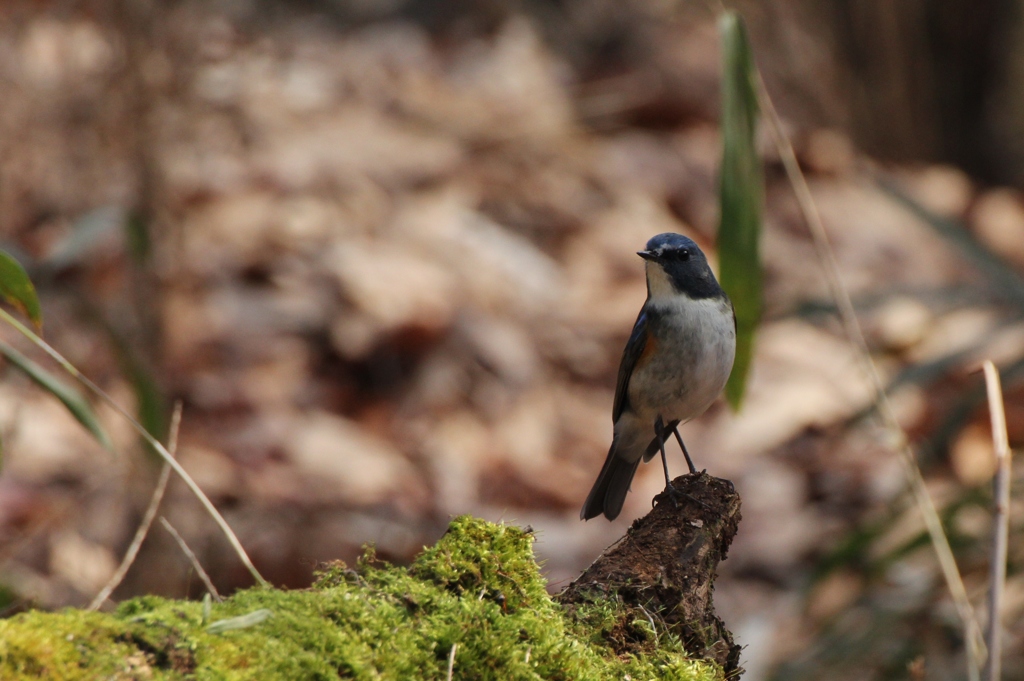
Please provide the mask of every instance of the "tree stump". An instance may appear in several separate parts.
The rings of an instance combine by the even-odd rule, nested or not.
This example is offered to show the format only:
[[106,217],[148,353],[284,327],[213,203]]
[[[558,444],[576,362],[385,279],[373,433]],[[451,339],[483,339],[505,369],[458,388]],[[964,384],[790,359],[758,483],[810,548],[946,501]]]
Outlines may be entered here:
[[648,619],[659,619],[664,629],[679,636],[691,656],[715,661],[723,667],[727,678],[737,678],[742,672],[739,663],[739,647],[714,611],[712,595],[717,566],[725,558],[740,522],[740,498],[731,482],[702,473],[681,476],[673,481],[675,493],[663,492],[655,497],[653,511],[635,521],[625,536],[603,552],[595,562],[557,596],[557,600],[572,613],[573,605],[615,597],[624,604],[641,610]]

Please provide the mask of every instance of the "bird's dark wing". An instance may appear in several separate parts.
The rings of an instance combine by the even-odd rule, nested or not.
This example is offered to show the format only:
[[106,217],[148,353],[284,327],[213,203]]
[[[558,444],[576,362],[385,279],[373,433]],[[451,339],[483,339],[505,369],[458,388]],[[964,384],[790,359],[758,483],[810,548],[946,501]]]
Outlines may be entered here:
[[646,350],[651,339],[648,332],[650,314],[646,309],[642,309],[635,323],[630,337],[625,346],[618,373],[612,416],[613,423],[618,421],[619,417],[628,405],[628,386],[631,375],[637,363]]

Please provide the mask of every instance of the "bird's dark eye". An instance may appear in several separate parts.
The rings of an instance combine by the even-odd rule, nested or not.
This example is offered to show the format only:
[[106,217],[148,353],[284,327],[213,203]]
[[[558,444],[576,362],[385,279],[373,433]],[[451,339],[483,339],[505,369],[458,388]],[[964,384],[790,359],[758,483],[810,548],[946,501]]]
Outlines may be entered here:
[[681,261],[685,261],[689,259],[690,255],[689,251],[687,249],[683,249],[679,251],[678,256]]

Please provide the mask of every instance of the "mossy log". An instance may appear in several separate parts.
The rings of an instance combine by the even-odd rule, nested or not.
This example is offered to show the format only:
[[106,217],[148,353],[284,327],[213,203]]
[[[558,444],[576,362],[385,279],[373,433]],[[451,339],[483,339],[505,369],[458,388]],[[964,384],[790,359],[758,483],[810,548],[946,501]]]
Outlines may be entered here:
[[555,600],[549,594],[532,550],[532,532],[464,516],[453,520],[446,534],[406,569],[378,563],[370,551],[354,570],[340,563],[326,566],[311,589],[291,591],[263,588],[240,591],[220,604],[142,597],[122,603],[113,614],[69,609],[58,613],[26,612],[0,622],[0,679],[493,679],[674,679],[689,681],[721,680],[735,665],[734,645],[710,608],[711,581],[717,561],[723,557],[738,518],[738,501],[729,484],[704,476],[678,483],[696,502],[681,496],[677,506],[660,496],[656,509]]
[[653,511],[633,523],[626,536],[611,546],[579,577],[556,597],[568,609],[613,597],[625,608],[635,608],[680,638],[689,654],[698,659],[712,660],[722,667],[727,677],[739,676],[739,647],[714,611],[712,595],[717,566],[726,556],[740,521],[740,498],[731,482],[701,473],[678,477],[673,482],[674,492],[664,491],[655,498]]

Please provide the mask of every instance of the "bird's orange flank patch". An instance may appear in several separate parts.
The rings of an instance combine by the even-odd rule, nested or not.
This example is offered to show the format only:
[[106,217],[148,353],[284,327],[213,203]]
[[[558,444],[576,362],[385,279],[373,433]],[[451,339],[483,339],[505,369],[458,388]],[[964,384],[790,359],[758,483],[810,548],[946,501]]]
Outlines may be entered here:
[[646,336],[645,344],[638,358],[634,368],[647,363],[657,351],[657,340],[653,334],[647,333]]

